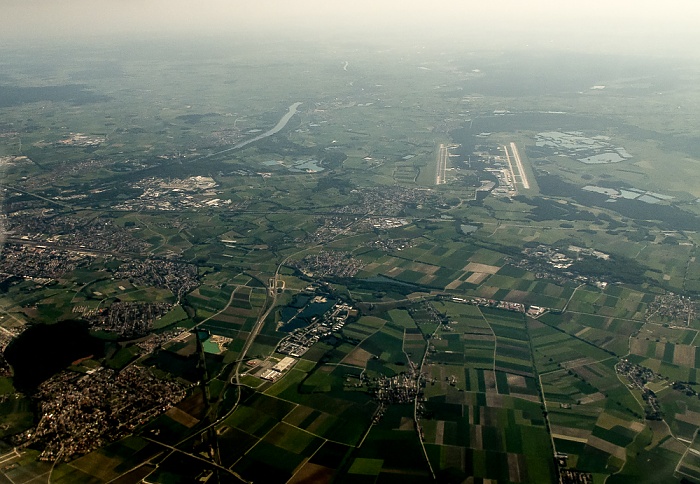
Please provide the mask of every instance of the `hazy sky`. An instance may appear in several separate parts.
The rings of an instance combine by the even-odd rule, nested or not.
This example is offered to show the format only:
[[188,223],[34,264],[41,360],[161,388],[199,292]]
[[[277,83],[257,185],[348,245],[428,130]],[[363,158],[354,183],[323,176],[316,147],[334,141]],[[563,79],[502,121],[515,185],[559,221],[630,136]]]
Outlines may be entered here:
[[693,55],[700,44],[700,30],[696,25],[700,15],[700,1],[696,0],[399,0],[32,0],[0,0],[2,15],[0,19],[0,39],[4,42],[33,39],[58,38],[171,33],[185,36],[250,31],[272,35],[283,33],[310,38],[369,39],[378,36],[391,36],[397,41],[430,41],[469,43],[476,49],[549,45],[564,49]]

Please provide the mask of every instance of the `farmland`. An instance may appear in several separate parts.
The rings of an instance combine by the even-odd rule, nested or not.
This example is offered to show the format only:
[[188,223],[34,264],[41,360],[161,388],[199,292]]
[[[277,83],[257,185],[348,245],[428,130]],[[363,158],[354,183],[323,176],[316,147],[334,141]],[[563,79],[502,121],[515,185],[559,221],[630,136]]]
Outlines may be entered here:
[[[342,44],[278,43],[236,37],[234,50],[209,40],[187,47],[160,40],[126,57],[100,42],[56,61],[51,52],[30,48],[3,58],[0,79],[0,158],[3,250],[0,254],[0,463],[0,480],[70,482],[431,482],[556,482],[568,472],[594,483],[699,481],[700,266],[698,260],[698,187],[692,167],[699,161],[692,114],[677,114],[680,95],[646,97],[634,91],[642,84],[661,93],[671,81],[628,59],[635,83],[611,60],[547,56],[414,50],[354,49]],[[71,409],[85,416],[119,400],[107,375],[136,372],[183,393],[177,403],[154,393],[157,404],[125,422],[105,417],[106,431],[68,459],[65,448],[42,458],[49,437],[35,433],[60,415],[48,409],[65,381],[76,381],[105,397]],[[527,70],[531,62],[562,84],[525,87],[512,79],[512,62]],[[674,64],[684,96],[697,96],[695,67]],[[579,62],[616,89],[589,89],[599,79],[580,79]],[[60,422],[71,443],[83,437],[73,418]],[[96,58],[114,58],[113,68],[90,67]]]

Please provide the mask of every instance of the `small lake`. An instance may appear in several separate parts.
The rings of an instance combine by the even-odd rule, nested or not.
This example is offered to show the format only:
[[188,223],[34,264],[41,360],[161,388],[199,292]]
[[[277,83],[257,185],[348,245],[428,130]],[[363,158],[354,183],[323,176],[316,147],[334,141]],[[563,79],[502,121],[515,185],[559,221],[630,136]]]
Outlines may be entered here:
[[305,161],[300,161],[293,164],[293,167],[288,170],[294,172],[319,172],[325,170],[321,165],[320,167],[320,162],[316,160],[303,160]]
[[461,224],[460,227],[461,232],[466,235],[469,235],[475,232],[479,229],[479,226],[468,224]]
[[15,386],[20,389],[30,390],[79,359],[91,356],[98,358],[104,356],[105,342],[91,335],[86,323],[78,321],[69,320],[51,324],[39,324],[31,326],[9,344],[5,351],[4,356],[13,369]]
[[327,311],[332,308],[337,300],[329,298],[324,302],[308,302],[311,300],[306,296],[297,296],[291,304],[281,310],[281,316],[283,321],[290,321],[279,329],[282,331],[289,332],[308,325],[313,317],[322,315]]
[[291,163],[278,160],[268,160],[261,163],[265,166],[272,166],[285,167],[291,172],[298,173],[319,172],[324,171],[324,167],[322,166],[320,161],[311,159],[309,160],[304,160],[292,162]]

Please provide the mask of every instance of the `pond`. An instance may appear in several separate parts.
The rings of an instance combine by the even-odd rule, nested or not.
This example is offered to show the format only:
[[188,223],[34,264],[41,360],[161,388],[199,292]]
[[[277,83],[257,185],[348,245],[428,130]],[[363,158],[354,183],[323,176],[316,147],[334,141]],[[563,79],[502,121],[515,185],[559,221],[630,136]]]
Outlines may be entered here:
[[10,343],[6,349],[4,355],[14,372],[14,383],[17,388],[24,389],[33,389],[41,383],[78,360],[87,357],[101,358],[104,354],[105,342],[91,335],[86,323],[78,321],[69,320],[51,324],[42,324],[32,325]]
[[[324,300],[315,299],[310,302],[310,298],[306,296],[297,296],[288,306],[282,309],[281,314],[282,319],[287,322],[280,329],[281,331],[290,332],[296,329],[307,326],[315,316],[320,316],[333,307],[336,302],[335,299],[328,298]],[[303,304],[299,303],[304,300]]]

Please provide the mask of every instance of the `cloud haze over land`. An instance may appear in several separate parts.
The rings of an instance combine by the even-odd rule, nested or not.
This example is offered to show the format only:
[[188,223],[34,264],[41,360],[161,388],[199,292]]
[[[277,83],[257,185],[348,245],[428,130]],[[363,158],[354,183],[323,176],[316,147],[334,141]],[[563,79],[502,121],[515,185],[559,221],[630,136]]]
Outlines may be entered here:
[[700,3],[696,0],[599,0],[577,1],[545,0],[491,0],[487,2],[471,0],[354,0],[350,2],[331,0],[207,0],[203,2],[182,0],[4,0],[0,32],[0,40],[19,41],[124,35],[216,35],[224,33],[301,36],[311,39],[328,38],[343,40],[382,38],[402,41],[471,43],[475,49],[550,46],[567,49],[669,55],[693,55],[700,38],[695,22],[700,16]]

